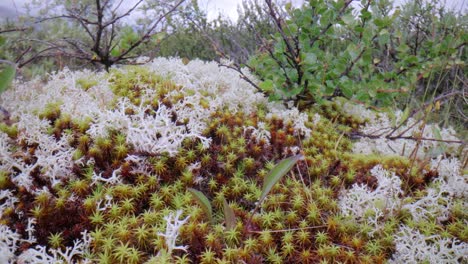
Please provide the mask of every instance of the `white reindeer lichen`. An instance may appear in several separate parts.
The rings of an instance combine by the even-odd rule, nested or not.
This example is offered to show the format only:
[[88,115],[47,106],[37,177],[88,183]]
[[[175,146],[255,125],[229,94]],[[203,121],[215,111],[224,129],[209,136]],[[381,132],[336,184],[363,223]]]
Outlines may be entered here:
[[396,250],[389,263],[393,264],[402,263],[414,264],[421,263],[428,263],[432,264],[443,263],[466,263],[468,260],[468,244],[453,238],[443,238],[438,235],[425,236],[418,231],[407,226],[401,226],[399,232],[393,237],[395,238]]
[[181,227],[186,223],[190,216],[188,216],[180,221],[179,218],[182,214],[181,210],[177,210],[175,214],[175,216],[172,212],[163,218],[166,222],[166,228],[165,233],[158,233],[159,236],[163,236],[165,239],[165,243],[167,247],[167,252],[170,256],[173,250],[181,250],[185,251],[187,250],[187,246],[177,246],[176,243],[180,230]]

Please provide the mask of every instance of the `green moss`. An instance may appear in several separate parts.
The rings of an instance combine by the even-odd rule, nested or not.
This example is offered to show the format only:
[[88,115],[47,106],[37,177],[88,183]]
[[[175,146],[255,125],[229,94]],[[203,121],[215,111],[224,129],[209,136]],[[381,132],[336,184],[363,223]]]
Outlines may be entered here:
[[86,78],[76,79],[76,84],[80,86],[82,89],[86,91],[95,86],[98,85],[98,81],[94,79]]
[[5,171],[0,171],[0,190],[9,189],[7,188],[12,187],[12,182],[11,182],[9,173]]
[[16,126],[14,125],[8,125],[4,123],[0,123],[0,131],[7,134],[10,138],[16,138],[18,134],[18,130]]
[[[118,69],[113,69],[109,74],[109,81],[111,89],[118,97],[128,97],[132,103],[139,105],[140,103],[149,104],[156,108],[158,107],[158,102],[168,103],[164,99],[169,92],[176,91],[181,88],[168,79],[151,72],[148,68],[131,66],[127,66],[125,71]],[[157,101],[149,101],[143,97],[145,89],[154,89],[157,95]]]

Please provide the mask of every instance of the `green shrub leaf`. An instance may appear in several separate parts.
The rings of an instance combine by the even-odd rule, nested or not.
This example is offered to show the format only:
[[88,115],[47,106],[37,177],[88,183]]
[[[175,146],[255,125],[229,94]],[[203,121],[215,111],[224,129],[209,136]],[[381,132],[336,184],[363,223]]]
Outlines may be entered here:
[[349,13],[350,14],[347,14],[343,16],[342,17],[343,22],[347,25],[350,25],[354,23],[355,19],[353,14]]
[[305,57],[305,58],[304,62],[308,65],[313,65],[317,63],[317,56],[313,53],[307,53]]
[[341,91],[342,91],[344,96],[348,98],[351,98],[353,95],[353,91],[352,87],[351,87],[348,82],[348,84],[344,85],[341,87]]
[[267,80],[265,81],[260,83],[259,85],[260,89],[261,89],[266,92],[269,92],[273,91],[274,85],[273,81],[269,80]]

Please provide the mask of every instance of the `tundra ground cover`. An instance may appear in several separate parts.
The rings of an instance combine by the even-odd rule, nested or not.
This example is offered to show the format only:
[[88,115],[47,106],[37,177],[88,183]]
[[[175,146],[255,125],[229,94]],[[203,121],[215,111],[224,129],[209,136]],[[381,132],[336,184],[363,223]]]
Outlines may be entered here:
[[[350,138],[353,131],[369,133],[391,129],[401,116],[375,112],[338,99],[303,112],[278,102],[270,102],[234,72],[211,63],[173,59],[157,59],[145,65],[117,68],[107,73],[63,71],[52,75],[46,84],[36,81],[15,84],[11,89],[2,94],[0,104],[10,112],[0,125],[0,255],[4,263],[315,263],[322,262],[362,263],[403,262],[456,263],[467,261],[468,252],[467,201],[468,180],[463,159],[467,151],[459,144],[436,141],[392,140],[385,138]],[[299,154],[304,156],[280,182],[275,184],[256,212],[252,213],[260,198],[263,180],[280,160]],[[438,132],[443,139],[457,139],[454,131],[428,124],[400,128],[404,135],[420,134],[435,139]],[[213,206],[212,220],[188,189],[200,190]],[[227,201],[235,216],[235,225],[228,224],[223,211],[223,201]]]

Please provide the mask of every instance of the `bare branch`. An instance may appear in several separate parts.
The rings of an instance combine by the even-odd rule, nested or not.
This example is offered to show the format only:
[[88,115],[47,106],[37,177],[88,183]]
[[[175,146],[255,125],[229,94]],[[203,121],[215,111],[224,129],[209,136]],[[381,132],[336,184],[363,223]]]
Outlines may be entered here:
[[103,19],[104,15],[100,0],[96,0],[97,21],[97,25],[96,38],[94,42],[94,45],[91,50],[95,52],[99,57],[102,57],[100,53],[100,48],[101,40],[103,33],[104,28],[103,23]]
[[[136,3],[122,15],[116,17],[112,19],[103,25],[105,27],[109,26],[110,25],[114,24],[119,20],[131,14],[143,1],[144,0],[140,0]],[[114,14],[115,10],[115,8],[113,12]],[[117,6],[120,6],[120,2],[119,5]],[[117,7],[116,8],[117,10]]]
[[16,28],[4,29],[0,30],[0,34],[5,33],[16,32],[20,32],[28,30],[30,28],[25,27],[23,28]]
[[15,68],[17,67],[16,63],[12,62],[8,60],[6,60],[0,59],[0,63],[3,63],[8,64],[13,67]]
[[150,38],[156,28],[167,16],[175,11],[185,0],[180,0],[178,3],[173,6],[156,20],[153,24],[146,32],[141,38],[134,43],[125,51],[121,53],[118,57],[114,58],[114,61],[119,61],[121,60],[129,53],[148,39]]
[[273,20],[274,21],[279,33],[281,34],[282,38],[286,45],[289,53],[293,56],[293,59],[297,57],[298,55],[292,46],[289,42],[289,40],[286,35],[284,31],[282,26],[282,22],[280,17],[278,17],[271,0],[266,0],[266,3],[269,9],[269,13]]
[[[394,140],[403,139],[417,141],[430,141],[447,143],[451,143],[462,144],[462,145],[466,144],[466,142],[462,140],[448,140],[432,138],[421,137],[409,136],[401,136],[403,135],[393,136],[388,135],[383,137],[390,140]],[[354,131],[355,132],[348,133],[346,134],[350,137],[355,139],[364,137],[366,138],[375,139],[382,138],[382,136],[377,135],[373,135]]]
[[17,58],[15,61],[16,63],[20,63],[19,62],[27,53],[31,51],[32,47],[33,46],[30,46],[22,52]]
[[89,25],[95,23],[89,23],[90,21],[80,16],[73,14],[71,14],[67,17],[78,21],[84,29],[90,38],[94,41],[95,41],[95,37],[88,26]]
[[[397,130],[403,126],[409,118],[413,117],[417,113],[425,109],[431,104],[435,102],[439,101],[458,95],[463,95],[463,92],[458,91],[454,91],[449,93],[443,94],[426,102],[419,107],[413,110],[409,115],[407,120],[405,120],[398,125],[393,128],[389,134],[390,135],[391,135]],[[398,135],[399,136],[400,136],[407,132],[419,122],[423,119],[418,119],[414,124],[410,126]]]
[[[205,28],[201,26],[192,19],[187,18],[193,22],[194,26],[198,28],[203,35],[211,44],[216,54],[217,54],[222,58],[223,58],[228,60],[232,62],[229,64],[224,64],[220,62],[219,61],[219,66],[221,67],[225,67],[229,69],[231,69],[239,73],[240,78],[244,80],[251,85],[259,92],[266,95],[265,91],[264,91],[251,79],[244,73],[241,66],[237,63],[232,61],[223,51],[219,46],[218,42],[207,32],[206,28]],[[256,72],[249,65],[245,65],[246,69],[247,68],[252,72]]]
[[264,91],[260,89],[257,84],[254,83],[251,79],[247,77],[240,66],[239,64],[233,63],[233,65],[229,65],[220,63],[219,66],[228,68],[233,70],[239,73],[240,74],[240,78],[244,80],[257,89],[257,91],[264,93]]
[[18,63],[18,68],[21,68],[30,63],[40,58],[47,57],[49,57],[49,55],[43,55],[47,52],[52,50],[56,50],[56,48],[54,47],[50,47],[46,48],[37,52],[31,57],[25,61],[20,63]]
[[[320,33],[313,38],[312,39],[310,42],[310,46],[313,46],[317,40],[318,40],[333,26],[333,22],[330,22],[327,26],[322,29]],[[344,14],[347,9],[352,2],[352,0],[347,0],[345,3],[345,4],[340,10],[338,14],[337,19],[340,19]]]

